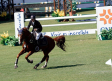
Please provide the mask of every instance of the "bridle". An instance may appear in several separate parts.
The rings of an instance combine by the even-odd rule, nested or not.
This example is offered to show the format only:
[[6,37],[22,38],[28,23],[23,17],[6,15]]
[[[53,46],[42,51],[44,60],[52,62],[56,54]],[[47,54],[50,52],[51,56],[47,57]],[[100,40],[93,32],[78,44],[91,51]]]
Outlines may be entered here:
[[[29,34],[28,36],[27,34],[23,40],[24,41],[26,41],[27,43],[31,43],[30,40],[32,39],[33,38],[32,35],[33,34]],[[23,33],[23,28],[19,30],[18,28],[19,39],[19,43],[20,41],[21,35],[23,35],[24,31]],[[29,41],[28,40],[28,38],[32,37],[31,38],[31,39],[30,38]],[[22,41],[21,40],[21,42],[22,42]]]

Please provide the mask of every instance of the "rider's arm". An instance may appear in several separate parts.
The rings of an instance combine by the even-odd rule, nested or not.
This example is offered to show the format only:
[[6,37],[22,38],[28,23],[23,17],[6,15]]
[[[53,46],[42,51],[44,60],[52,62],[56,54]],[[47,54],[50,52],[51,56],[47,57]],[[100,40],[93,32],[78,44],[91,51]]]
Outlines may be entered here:
[[32,22],[30,21],[27,28],[29,30],[30,27]]
[[40,32],[42,31],[42,26],[39,21],[36,21],[36,26],[37,30],[35,31]]

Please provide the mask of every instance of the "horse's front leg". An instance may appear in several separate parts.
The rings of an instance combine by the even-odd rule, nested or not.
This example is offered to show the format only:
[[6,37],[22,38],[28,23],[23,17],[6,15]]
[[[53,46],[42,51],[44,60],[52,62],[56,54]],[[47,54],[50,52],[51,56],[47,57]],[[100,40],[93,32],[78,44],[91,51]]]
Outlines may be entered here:
[[29,51],[27,55],[25,56],[25,60],[26,59],[28,63],[33,63],[33,60],[29,60],[28,57],[34,53],[34,51]]
[[18,64],[19,57],[26,52],[24,50],[23,48],[19,54],[18,54],[16,59],[14,68],[16,69],[18,67],[17,63]]

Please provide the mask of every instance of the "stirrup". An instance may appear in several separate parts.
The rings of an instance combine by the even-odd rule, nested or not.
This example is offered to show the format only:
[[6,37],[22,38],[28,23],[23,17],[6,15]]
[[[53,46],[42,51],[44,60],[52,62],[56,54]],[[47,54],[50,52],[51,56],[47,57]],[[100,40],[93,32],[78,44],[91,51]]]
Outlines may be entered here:
[[35,51],[39,51],[39,47],[37,45],[35,48]]
[[33,43],[33,40],[31,38],[29,42],[32,43]]
[[39,42],[40,44],[39,38],[36,43],[37,43],[38,46],[40,46]]

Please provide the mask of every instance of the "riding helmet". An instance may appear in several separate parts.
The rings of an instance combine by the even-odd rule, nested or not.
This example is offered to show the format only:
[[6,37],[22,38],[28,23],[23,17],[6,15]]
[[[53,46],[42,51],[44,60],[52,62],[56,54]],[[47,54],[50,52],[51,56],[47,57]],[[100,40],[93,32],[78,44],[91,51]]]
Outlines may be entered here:
[[31,15],[31,19],[35,19],[35,15]]

